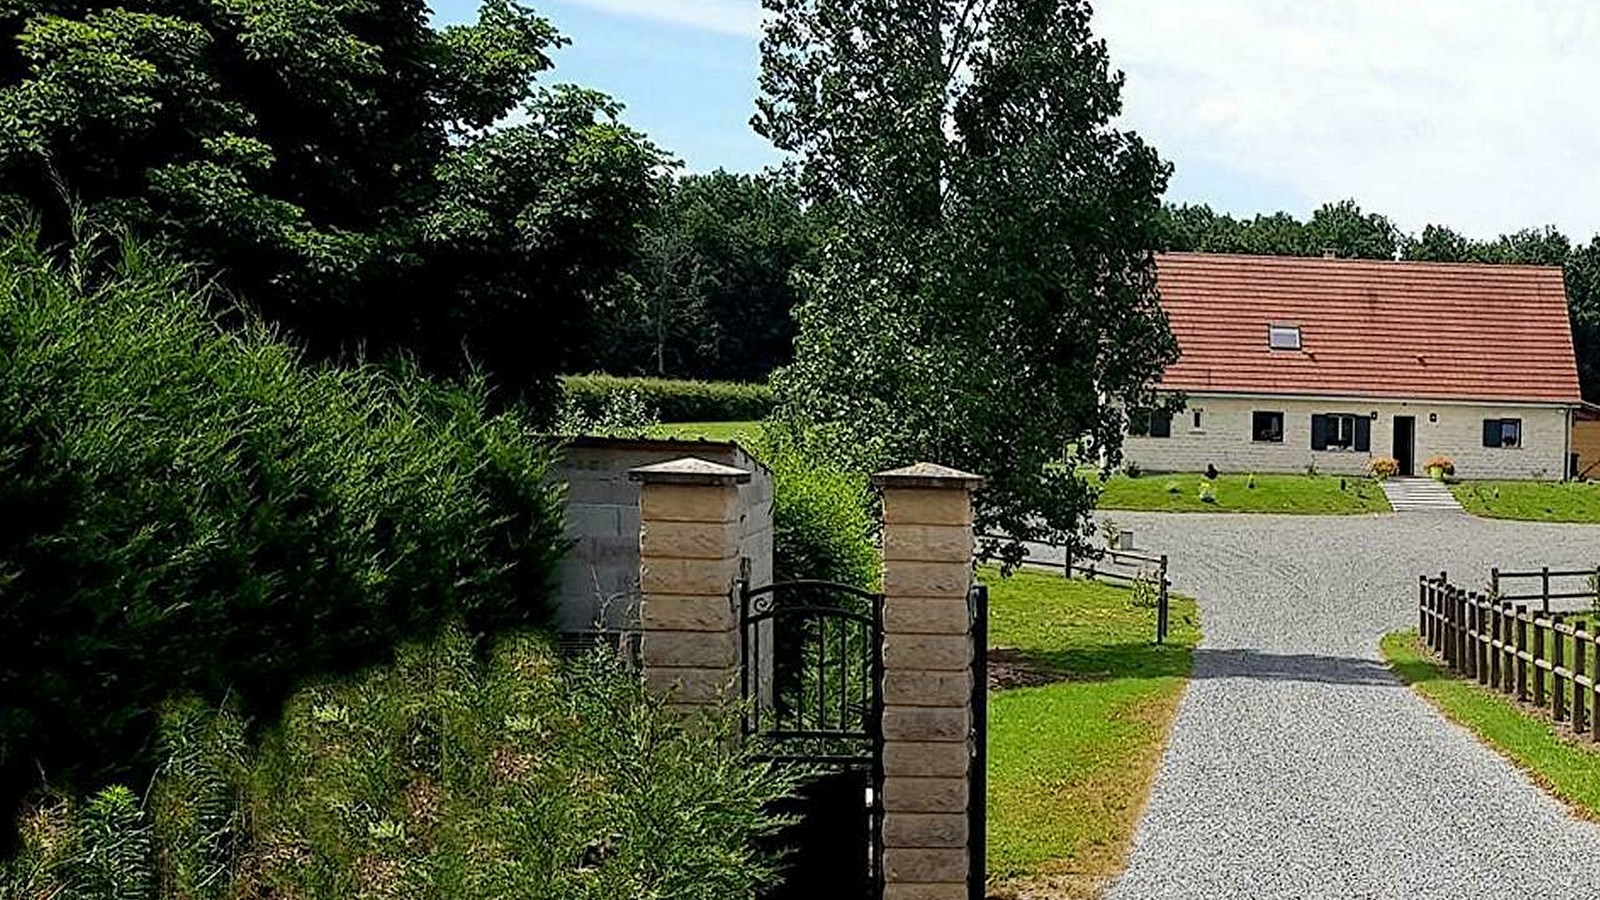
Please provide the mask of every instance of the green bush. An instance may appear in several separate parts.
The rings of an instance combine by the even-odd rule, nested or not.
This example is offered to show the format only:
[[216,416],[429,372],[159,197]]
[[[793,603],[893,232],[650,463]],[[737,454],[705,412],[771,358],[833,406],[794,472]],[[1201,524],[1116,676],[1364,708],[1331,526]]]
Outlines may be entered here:
[[456,618],[483,632],[545,623],[550,583],[562,549],[560,492],[545,484],[550,454],[521,419],[485,413],[482,390],[433,384],[399,369],[310,369],[296,350],[247,320],[236,333],[221,329],[186,270],[128,243],[58,261],[37,250],[37,235],[16,227],[0,233],[0,778],[13,797],[43,771],[52,778],[121,776],[147,742],[155,708],[175,692],[238,697],[248,712],[269,710],[305,675],[362,666]]
[[144,805],[127,788],[108,788],[85,803],[51,797],[22,818],[23,852],[0,869],[5,897],[73,897],[79,900],[188,900],[263,897],[339,900],[353,898],[610,900],[749,897],[774,879],[776,861],[759,851],[783,823],[763,810],[795,788],[793,777],[737,751],[735,715],[714,717],[702,727],[681,723],[605,650],[561,664],[538,638],[506,637],[483,661],[466,633],[450,628],[438,640],[404,649],[395,663],[346,681],[310,686],[290,698],[281,721],[254,751],[243,738],[238,717],[192,701],[169,709],[161,730],[161,764]]
[[581,414],[602,419],[614,393],[636,394],[662,423],[749,421],[767,418],[773,407],[772,389],[767,385],[735,382],[714,382],[596,375],[564,376],[562,382],[567,402],[576,406]]
[[875,541],[876,529],[875,503],[868,477],[830,463],[807,449],[804,439],[768,422],[757,455],[773,474],[774,580],[818,579],[840,582],[864,588],[874,587],[879,580],[880,558]]

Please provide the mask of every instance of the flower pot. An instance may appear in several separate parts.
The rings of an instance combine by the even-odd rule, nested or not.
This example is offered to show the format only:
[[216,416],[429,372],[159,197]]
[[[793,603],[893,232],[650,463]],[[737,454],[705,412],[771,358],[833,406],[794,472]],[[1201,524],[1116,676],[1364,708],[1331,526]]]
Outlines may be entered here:
[[1427,468],[1427,473],[1430,478],[1436,481],[1443,481],[1445,476],[1445,469],[1441,466],[1432,466]]

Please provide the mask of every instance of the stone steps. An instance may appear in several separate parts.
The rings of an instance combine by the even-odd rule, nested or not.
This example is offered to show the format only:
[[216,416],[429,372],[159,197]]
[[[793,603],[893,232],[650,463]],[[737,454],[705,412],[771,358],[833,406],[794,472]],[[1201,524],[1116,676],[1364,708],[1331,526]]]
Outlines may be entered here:
[[1391,478],[1381,483],[1391,505],[1396,512],[1463,512],[1462,508],[1444,483],[1425,478]]

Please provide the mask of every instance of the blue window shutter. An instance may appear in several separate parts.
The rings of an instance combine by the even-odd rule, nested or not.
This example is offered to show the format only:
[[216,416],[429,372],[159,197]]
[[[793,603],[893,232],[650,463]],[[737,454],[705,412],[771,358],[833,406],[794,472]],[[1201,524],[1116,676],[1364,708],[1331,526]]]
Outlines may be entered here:
[[1172,417],[1170,412],[1156,411],[1151,416],[1149,435],[1154,438],[1169,438],[1171,434],[1171,423]]
[[1370,419],[1363,417],[1357,417],[1355,421],[1355,450],[1359,452],[1370,452],[1371,424]]
[[1501,421],[1497,419],[1485,419],[1483,423],[1483,447],[1498,447],[1502,446],[1502,430]]
[[1311,427],[1311,448],[1315,451],[1327,450],[1328,442],[1328,417],[1324,415],[1313,415]]

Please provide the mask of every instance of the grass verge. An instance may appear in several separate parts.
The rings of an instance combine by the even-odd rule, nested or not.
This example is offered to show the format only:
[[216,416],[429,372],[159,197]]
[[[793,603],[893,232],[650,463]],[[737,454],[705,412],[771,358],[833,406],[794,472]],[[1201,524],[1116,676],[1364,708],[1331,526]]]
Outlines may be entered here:
[[1450,719],[1474,732],[1479,738],[1527,772],[1548,791],[1590,819],[1600,819],[1600,753],[1559,732],[1551,722],[1518,706],[1511,698],[1452,675],[1424,651],[1415,632],[1397,632],[1385,636],[1380,644],[1384,656],[1398,676]]
[[991,590],[991,676],[1001,667],[1028,668],[1026,682],[1048,682],[990,693],[988,826],[990,879],[997,896],[1094,897],[1123,867],[1192,664],[1192,651],[1199,637],[1195,602],[1174,596],[1169,645],[1154,646],[1155,609],[1133,606],[1127,589],[1035,572],[1019,572],[1007,579],[988,566],[980,574]]
[[761,421],[735,421],[730,422],[666,423],[655,426],[649,431],[652,438],[690,440],[736,441],[747,446],[761,436]]
[[[1099,509],[1178,512],[1222,512],[1304,514],[1367,514],[1391,510],[1381,486],[1369,478],[1352,476],[1264,474],[1253,476],[1223,473],[1213,482],[1198,474],[1147,474],[1134,479],[1119,473],[1103,485],[1098,504]],[[1215,496],[1212,503],[1202,499],[1202,485],[1209,485]]]
[[1466,511],[1480,517],[1534,521],[1581,523],[1600,523],[1600,483],[1578,483],[1499,481],[1495,482],[1468,482],[1452,485],[1451,490]]

